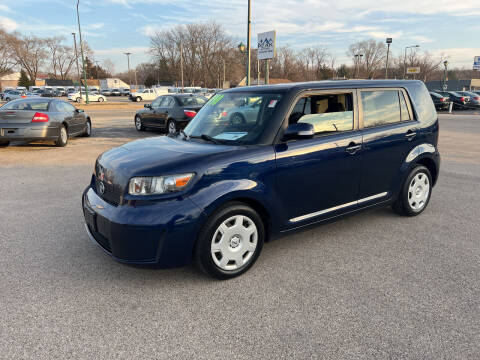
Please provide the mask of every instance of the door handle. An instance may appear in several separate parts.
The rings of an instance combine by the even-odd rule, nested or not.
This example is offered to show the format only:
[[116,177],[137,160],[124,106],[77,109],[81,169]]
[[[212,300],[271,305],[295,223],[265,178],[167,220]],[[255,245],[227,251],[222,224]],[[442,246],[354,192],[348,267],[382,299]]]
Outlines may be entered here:
[[347,148],[346,147],[346,152],[352,155],[358,152],[362,147],[362,145],[361,144],[357,145],[356,144],[352,142],[352,144],[351,142]]
[[416,132],[415,132],[411,130],[410,130],[406,133],[405,137],[406,137],[408,141],[410,141],[414,139],[416,135]]

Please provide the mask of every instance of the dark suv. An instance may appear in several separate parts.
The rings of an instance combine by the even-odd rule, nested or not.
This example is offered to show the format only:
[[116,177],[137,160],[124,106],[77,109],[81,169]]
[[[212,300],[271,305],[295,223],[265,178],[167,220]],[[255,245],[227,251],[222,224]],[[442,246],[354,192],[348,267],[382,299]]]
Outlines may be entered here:
[[127,263],[152,263],[165,267],[185,265],[195,258],[197,264],[210,275],[223,279],[237,276],[251,267],[259,256],[264,242],[280,235],[367,209],[391,205],[397,213],[412,217],[423,212],[428,204],[439,173],[440,157],[437,147],[438,135],[438,119],[432,99],[421,81],[326,81],[237,88],[218,93],[208,101],[183,131],[174,135],[155,137],[131,142],[103,153],[96,161],[94,173],[82,199],[86,228],[90,238],[115,259]]

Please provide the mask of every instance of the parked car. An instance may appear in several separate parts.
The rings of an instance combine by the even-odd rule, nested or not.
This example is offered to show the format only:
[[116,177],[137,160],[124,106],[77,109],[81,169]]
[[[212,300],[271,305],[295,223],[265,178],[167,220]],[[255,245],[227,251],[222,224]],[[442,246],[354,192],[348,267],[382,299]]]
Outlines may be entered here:
[[4,100],[8,102],[14,100],[24,98],[28,97],[27,96],[25,93],[25,92],[17,90],[12,90],[10,91],[4,95],[5,99]]
[[480,107],[480,95],[477,94],[472,92],[466,91],[459,91],[457,92],[461,95],[469,98],[469,103],[468,101],[467,106],[472,107]]
[[6,89],[1,93],[0,94],[0,99],[2,100],[6,100],[8,93],[17,91],[13,89]]
[[111,90],[109,89],[103,89],[102,91],[101,89],[101,94],[105,96],[110,96],[111,94]]
[[452,91],[442,92],[444,91],[435,91],[440,95],[449,97],[450,101],[451,101],[455,104],[452,106],[456,109],[465,109],[468,102],[469,102],[470,98],[466,96],[464,96],[456,92]]
[[[425,85],[419,81],[381,81],[369,80],[298,83],[271,86],[234,88],[217,94],[207,102],[183,131],[174,135],[153,137],[135,141],[107,151],[98,157],[91,180],[82,197],[82,203],[87,232],[91,239],[116,260],[128,263],[154,263],[161,267],[182,266],[193,260],[210,275],[224,280],[246,272],[257,260],[265,242],[277,236],[367,209],[392,205],[395,211],[403,215],[414,216],[423,212],[427,206],[439,173],[440,157],[437,147],[438,127],[437,113]],[[241,104],[258,102],[257,115],[243,123],[217,122],[218,116]]]
[[64,87],[58,87],[54,90],[56,94],[56,96],[61,97],[66,96],[67,93]]
[[119,89],[112,89],[111,92],[111,96],[121,96],[121,93]]
[[130,96],[130,90],[128,89],[122,89],[121,92],[122,95],[125,96]]
[[57,93],[52,89],[44,89],[40,94],[40,96],[45,97],[56,97],[57,95]]
[[69,138],[77,135],[90,136],[92,131],[91,122],[91,118],[81,110],[62,100],[37,97],[11,101],[0,107],[0,147],[8,146],[11,141],[54,141],[56,146],[62,147],[66,146]]
[[150,101],[156,99],[158,96],[163,95],[155,88],[151,89],[145,89],[134,92],[130,94],[130,100],[135,102],[146,101]]
[[439,110],[448,110],[451,102],[449,98],[449,97],[441,95],[435,92],[430,92],[430,95],[434,104],[436,109]]
[[[81,101],[86,101],[86,95],[83,91],[82,94],[78,93],[72,93],[68,95],[68,100],[70,101],[74,101],[78,103],[83,102]],[[88,96],[90,102],[102,102],[107,101],[107,98],[103,95],[98,94],[89,92]]]
[[179,129],[183,129],[202,107],[208,101],[205,97],[190,95],[177,94],[179,95],[167,95],[161,96],[156,99],[150,104],[145,104],[143,109],[136,112],[134,119],[135,128],[139,131],[143,131],[149,128],[162,130],[172,134],[176,133]]

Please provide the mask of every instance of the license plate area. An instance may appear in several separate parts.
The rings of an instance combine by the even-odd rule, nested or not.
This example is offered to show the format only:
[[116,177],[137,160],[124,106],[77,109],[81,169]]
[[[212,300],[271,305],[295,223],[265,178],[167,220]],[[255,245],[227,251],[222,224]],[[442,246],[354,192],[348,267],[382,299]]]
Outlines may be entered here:
[[85,207],[84,210],[85,220],[87,224],[88,225],[89,225],[92,230],[96,232],[99,230],[97,230],[96,217],[96,213],[88,208],[89,207]]

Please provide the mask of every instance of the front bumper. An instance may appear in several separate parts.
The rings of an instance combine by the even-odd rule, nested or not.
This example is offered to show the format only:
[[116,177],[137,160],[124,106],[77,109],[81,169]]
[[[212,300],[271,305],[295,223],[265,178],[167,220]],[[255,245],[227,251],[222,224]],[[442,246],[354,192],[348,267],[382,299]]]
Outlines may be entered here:
[[0,140],[9,141],[26,141],[49,140],[54,140],[58,139],[60,133],[58,125],[46,124],[24,123],[25,124],[5,123],[0,123]]
[[83,194],[82,201],[86,229],[90,239],[100,246],[102,250],[118,261],[133,264],[155,264],[164,268],[182,266],[191,262],[195,242],[199,228],[204,220],[204,213],[187,197],[165,200],[158,202],[139,203],[131,202],[124,205],[115,206],[106,202],[89,186]]

